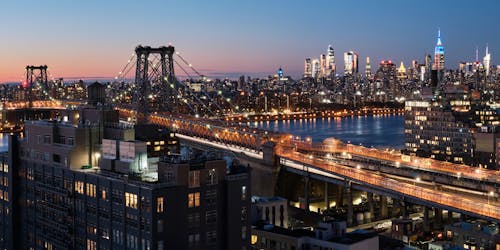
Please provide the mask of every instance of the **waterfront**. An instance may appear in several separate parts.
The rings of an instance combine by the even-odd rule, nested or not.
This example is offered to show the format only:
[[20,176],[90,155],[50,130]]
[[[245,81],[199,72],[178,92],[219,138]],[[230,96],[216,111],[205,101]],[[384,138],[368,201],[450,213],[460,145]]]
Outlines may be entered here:
[[320,142],[327,138],[334,137],[357,145],[361,144],[365,146],[398,148],[401,149],[404,147],[404,115],[378,115],[370,116],[357,116],[329,118],[317,118],[277,121],[261,122],[254,124],[258,127],[264,129],[277,132],[289,133],[298,136],[302,138],[309,137],[316,142]]

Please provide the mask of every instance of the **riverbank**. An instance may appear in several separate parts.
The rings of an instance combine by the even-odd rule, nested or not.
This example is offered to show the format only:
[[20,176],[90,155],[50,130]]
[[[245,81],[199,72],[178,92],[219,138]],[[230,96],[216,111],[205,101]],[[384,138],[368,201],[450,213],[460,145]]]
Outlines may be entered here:
[[361,116],[380,115],[404,115],[404,109],[400,108],[374,108],[372,109],[348,110],[347,109],[341,110],[322,111],[302,112],[278,113],[261,114],[257,114],[245,116],[241,115],[229,116],[224,119],[227,121],[242,122],[246,122],[250,121],[254,122],[267,121],[274,121],[291,120],[313,118],[337,118]]

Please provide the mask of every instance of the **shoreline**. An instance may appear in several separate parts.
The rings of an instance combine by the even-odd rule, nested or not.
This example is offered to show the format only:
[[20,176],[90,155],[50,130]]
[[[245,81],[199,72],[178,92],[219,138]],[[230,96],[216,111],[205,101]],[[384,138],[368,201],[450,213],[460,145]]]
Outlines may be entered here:
[[325,111],[303,112],[292,113],[274,114],[263,114],[249,115],[246,117],[241,115],[228,117],[225,118],[225,121],[232,122],[237,122],[240,124],[246,124],[252,122],[274,121],[297,120],[303,119],[324,118],[334,118],[357,117],[362,116],[385,115],[404,115],[404,108],[402,109],[393,108],[387,109],[382,108],[378,109],[367,109],[359,110]]

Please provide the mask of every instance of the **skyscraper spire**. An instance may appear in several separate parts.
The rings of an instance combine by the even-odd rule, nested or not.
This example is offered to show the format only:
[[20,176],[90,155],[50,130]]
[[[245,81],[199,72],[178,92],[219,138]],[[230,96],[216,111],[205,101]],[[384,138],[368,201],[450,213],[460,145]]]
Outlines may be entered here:
[[442,44],[441,38],[441,34],[440,29],[438,29],[438,33],[437,42],[435,48],[434,60],[433,69],[436,70],[440,71],[444,70],[444,48]]
[[475,58],[475,62],[479,62],[478,53],[478,46],[476,46],[475,56],[476,54]]
[[438,29],[437,45],[438,46],[442,46],[441,37],[440,29]]

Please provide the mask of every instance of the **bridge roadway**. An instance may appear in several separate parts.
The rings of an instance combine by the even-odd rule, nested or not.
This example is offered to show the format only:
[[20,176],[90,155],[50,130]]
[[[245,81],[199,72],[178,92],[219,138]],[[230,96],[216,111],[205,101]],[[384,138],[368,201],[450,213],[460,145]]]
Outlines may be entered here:
[[308,175],[312,174],[321,179],[342,180],[352,185],[355,189],[384,194],[391,197],[429,206],[442,208],[494,221],[500,223],[500,205],[495,197],[486,195],[469,195],[448,189],[424,187],[394,179],[381,172],[355,168],[316,157],[315,153],[320,152],[326,154],[339,153],[349,160],[349,154],[356,155],[379,161],[384,161],[395,168],[404,167],[416,168],[421,171],[434,172],[452,177],[490,182],[495,188],[500,179],[497,172],[488,170],[477,171],[473,168],[464,165],[440,162],[425,158],[411,157],[350,145],[332,144],[327,141],[325,144],[292,141],[289,135],[277,134],[270,134],[262,130],[231,124],[227,126],[216,124],[209,119],[203,119],[184,116],[171,116],[159,114],[149,116],[150,122],[176,129],[177,133],[181,139],[195,142],[234,152],[246,154],[259,159],[263,159],[261,145],[270,140],[277,143],[275,150],[276,155],[286,167],[293,171]]
[[[39,100],[37,101],[33,101],[32,104],[32,108],[35,109],[63,109],[65,105],[71,104],[71,102],[67,102],[67,101],[63,102],[54,100]],[[2,104],[2,108],[6,110],[25,109],[29,108],[29,102],[27,101],[22,101],[14,102],[8,101],[10,102],[3,102]],[[82,102],[77,102],[80,103]]]
[[[477,217],[500,223],[500,203],[495,199],[490,199],[487,197],[463,191],[459,192],[453,189],[442,188],[438,189],[434,188],[432,184],[426,183],[414,182],[410,179],[392,178],[387,175],[363,169],[354,168],[338,164],[333,162],[297,152],[287,152],[277,149],[276,153],[280,158],[280,164],[287,168],[287,170],[298,174],[338,184],[347,184],[356,189],[388,196],[393,198],[431,207],[436,207]],[[204,144],[205,145],[223,150],[231,151],[238,154],[243,154],[258,159],[263,159],[263,153],[240,146],[224,144],[220,142],[208,140],[204,138],[190,136],[181,134],[176,134],[181,140]]]
[[451,176],[459,179],[464,178],[485,182],[490,182],[496,184],[500,182],[500,172],[485,169],[475,168],[469,166],[426,158],[404,155],[393,150],[382,150],[349,144],[345,144],[336,140],[329,139],[322,143],[316,143],[300,141],[290,141],[295,150],[313,153],[321,153],[326,157],[332,158],[337,154],[340,158],[349,159],[353,159],[353,157],[358,157],[366,160],[377,161],[398,168],[409,168],[413,170],[424,171]]

